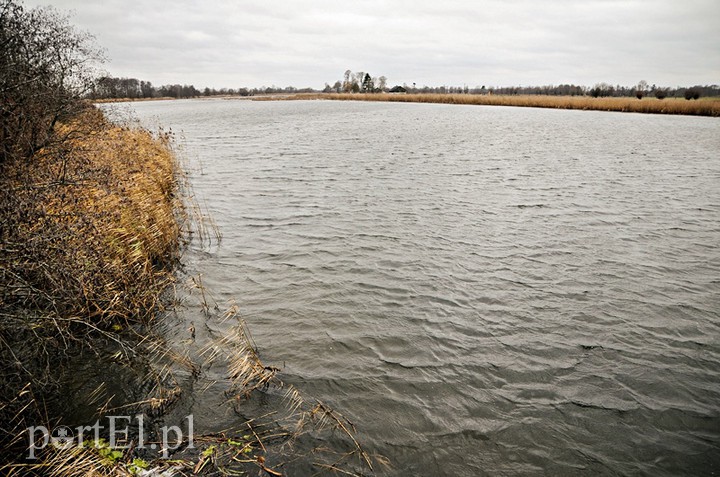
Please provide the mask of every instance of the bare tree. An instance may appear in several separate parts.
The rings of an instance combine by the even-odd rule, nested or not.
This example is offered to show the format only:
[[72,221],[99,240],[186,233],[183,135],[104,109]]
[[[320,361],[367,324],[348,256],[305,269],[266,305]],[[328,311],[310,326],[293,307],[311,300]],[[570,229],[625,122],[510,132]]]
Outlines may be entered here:
[[102,53],[94,44],[90,35],[78,31],[68,22],[68,17],[51,8],[36,8],[28,11],[14,0],[0,0],[0,133],[0,163],[16,157],[28,158],[51,141],[56,122],[75,113],[82,107],[81,97],[93,87],[94,65],[102,59]]
[[352,91],[356,93],[358,92],[362,92],[363,90],[363,82],[365,74],[365,72],[360,71],[355,73],[353,80]]
[[387,88],[387,78],[384,76],[380,76],[377,83],[377,87],[380,91],[381,92],[385,92]]
[[348,70],[345,71],[344,76],[343,88],[344,92],[350,92],[352,87],[352,83],[351,81],[352,75],[352,71],[348,69]]
[[645,95],[648,89],[648,85],[647,81],[643,80],[641,80],[636,87],[636,91],[635,94],[637,98],[638,99],[642,99]]

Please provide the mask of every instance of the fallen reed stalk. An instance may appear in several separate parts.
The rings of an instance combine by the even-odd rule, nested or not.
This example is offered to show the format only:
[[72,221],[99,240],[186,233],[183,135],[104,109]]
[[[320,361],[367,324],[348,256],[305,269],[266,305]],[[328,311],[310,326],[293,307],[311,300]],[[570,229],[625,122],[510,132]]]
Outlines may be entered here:
[[303,94],[274,98],[261,98],[265,100],[307,100],[312,99],[391,102],[457,104],[471,105],[507,106],[564,109],[610,111],[661,114],[691,115],[720,117],[720,99],[710,98],[689,101],[684,99],[668,98],[662,100],[647,97],[642,99],[626,97],[607,97],[595,98],[587,96],[506,95],[435,94],[392,94],[388,93],[372,94],[322,93],[320,94]]

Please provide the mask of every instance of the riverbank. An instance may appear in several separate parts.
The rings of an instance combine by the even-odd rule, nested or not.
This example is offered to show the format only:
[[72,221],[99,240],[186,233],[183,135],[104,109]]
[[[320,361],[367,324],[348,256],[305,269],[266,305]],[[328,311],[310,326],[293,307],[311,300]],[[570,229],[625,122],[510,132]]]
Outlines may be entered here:
[[610,97],[596,98],[585,96],[505,95],[434,94],[398,94],[384,93],[376,94],[321,93],[317,94],[299,94],[283,98],[264,98],[262,99],[297,100],[322,99],[326,100],[365,101],[456,104],[473,105],[504,106],[607,111],[665,114],[690,115],[720,117],[720,98],[702,98],[698,100],[688,100],[676,98],[657,99],[648,97],[641,99],[626,97]]
[[[282,475],[274,469],[292,465],[307,469],[359,468],[372,471],[377,458],[365,452],[354,436],[353,425],[322,402],[304,398],[298,389],[279,380],[279,368],[263,364],[234,303],[225,309],[203,285],[201,271],[189,276],[179,260],[187,238],[194,240],[196,248],[221,236],[198,208],[173,151],[173,136],[110,123],[97,108],[90,107],[77,117],[56,126],[52,143],[29,158],[0,164],[0,274],[0,418],[6,423],[0,437],[0,475],[17,476],[141,475],[141,470],[166,475],[262,471],[269,475]],[[219,402],[227,416],[221,431],[199,418],[192,424],[198,397],[204,393],[217,414]],[[91,429],[94,422],[105,428],[98,435],[84,434],[84,446],[55,447],[56,429]],[[127,415],[134,418],[125,432],[111,433],[113,418],[123,418],[121,426],[128,426]],[[219,322],[228,328],[216,337],[212,330]],[[332,438],[341,454],[326,450]],[[183,430],[167,437],[167,427]]]
[[[68,400],[92,403],[92,396],[77,395],[66,384],[72,360],[91,361],[97,372],[113,380],[114,364],[134,356],[133,341],[144,340],[143,332],[166,305],[162,294],[173,283],[185,215],[178,185],[178,164],[170,146],[171,136],[110,124],[98,109],[89,106],[84,112],[56,126],[52,141],[28,159],[17,159],[0,164],[0,315],[0,369],[0,414],[4,427],[0,440],[0,468],[9,473],[32,474],[30,468],[16,466],[27,458],[28,438],[28,426],[52,426],[62,419]],[[115,359],[100,359],[113,346],[119,351]],[[42,468],[34,472],[48,473]]]

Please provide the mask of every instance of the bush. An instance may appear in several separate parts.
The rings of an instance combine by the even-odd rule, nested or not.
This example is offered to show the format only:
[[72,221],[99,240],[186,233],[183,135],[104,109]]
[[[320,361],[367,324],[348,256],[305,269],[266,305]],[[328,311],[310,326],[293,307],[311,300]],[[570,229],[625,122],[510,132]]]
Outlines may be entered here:
[[666,98],[667,96],[667,90],[663,89],[657,89],[654,94],[657,99],[662,100]]
[[14,0],[0,0],[0,97],[0,164],[11,158],[29,158],[53,140],[53,132],[58,121],[71,117],[82,105],[79,97],[92,86],[92,63],[101,59],[100,50],[94,47],[89,35],[76,31],[69,23],[67,18],[51,8],[40,8],[26,10]]
[[694,88],[688,88],[685,92],[684,96],[686,100],[688,100],[695,99],[695,100],[699,99],[700,95],[700,91],[698,89]]

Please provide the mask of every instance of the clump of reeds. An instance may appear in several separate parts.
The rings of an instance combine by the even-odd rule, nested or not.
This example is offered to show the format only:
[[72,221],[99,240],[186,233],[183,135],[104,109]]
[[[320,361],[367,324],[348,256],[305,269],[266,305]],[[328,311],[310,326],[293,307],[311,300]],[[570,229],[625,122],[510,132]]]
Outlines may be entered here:
[[134,321],[150,319],[160,304],[159,293],[172,279],[171,269],[177,255],[180,230],[176,216],[180,203],[175,186],[175,159],[163,141],[152,137],[148,132],[119,127],[106,123],[98,110],[90,109],[81,116],[58,126],[56,134],[71,138],[40,151],[30,160],[3,164],[0,200],[3,205],[1,236],[3,276],[1,287],[3,307],[16,307],[55,317],[57,326],[79,317],[97,326],[120,319]]
[[391,94],[387,93],[373,94],[324,93],[311,95],[302,94],[276,99],[318,99],[398,102],[431,103],[528,107],[563,109],[588,110],[667,114],[694,115],[720,117],[720,100],[711,98],[695,101],[673,98],[662,99],[652,98],[637,99],[633,97],[605,97],[595,98],[587,96],[508,95],[433,94]]

